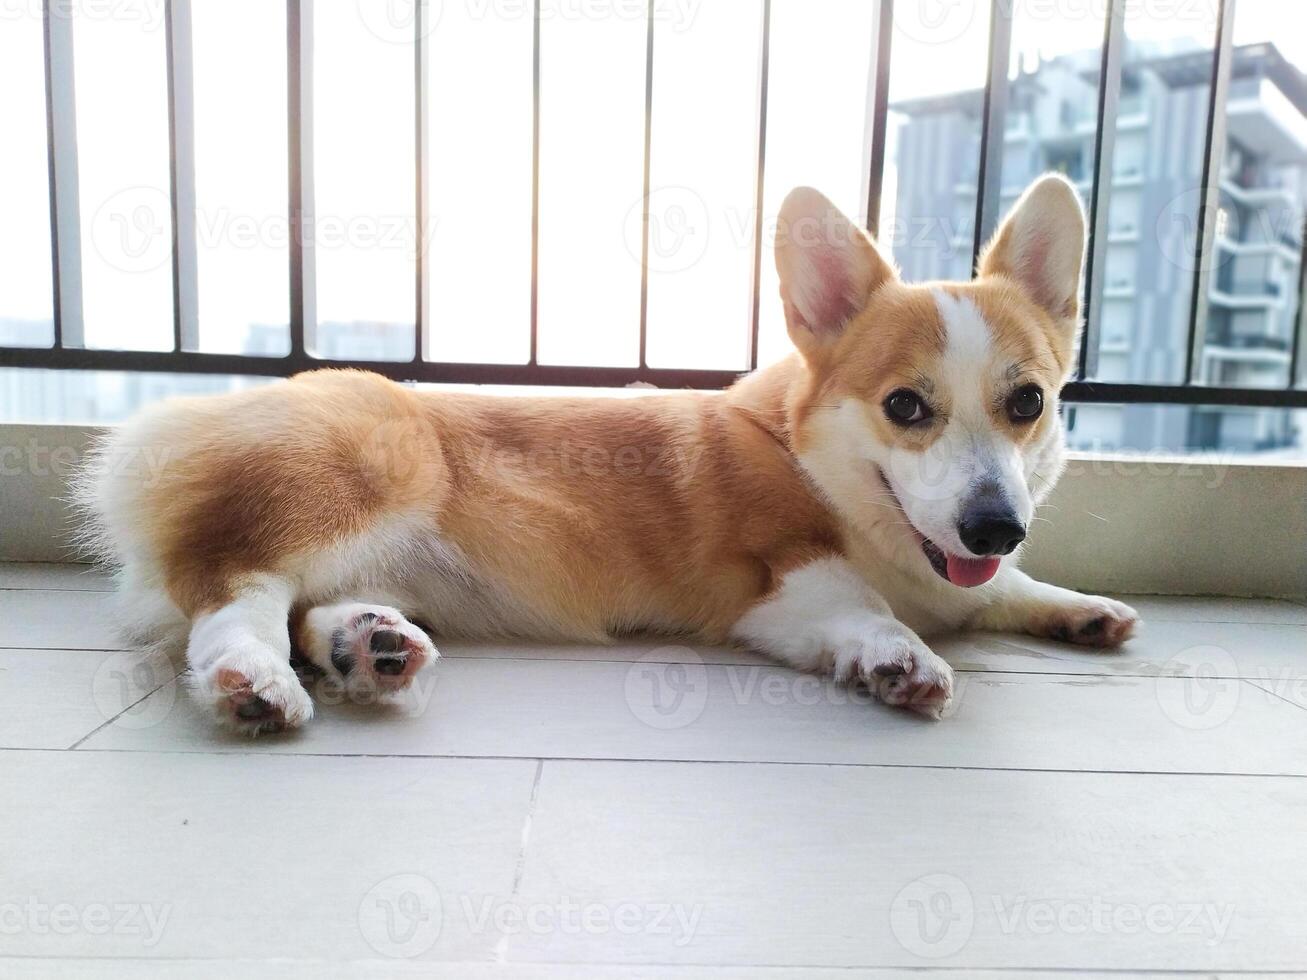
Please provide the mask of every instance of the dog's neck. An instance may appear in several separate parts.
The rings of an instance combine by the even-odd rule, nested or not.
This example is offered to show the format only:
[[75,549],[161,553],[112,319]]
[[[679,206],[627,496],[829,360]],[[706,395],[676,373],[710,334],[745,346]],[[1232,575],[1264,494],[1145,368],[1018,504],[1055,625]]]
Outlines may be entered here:
[[795,407],[806,394],[810,380],[809,372],[800,355],[793,353],[780,361],[758,370],[740,379],[727,391],[726,396],[733,406],[746,414],[792,454],[796,451],[793,441]]

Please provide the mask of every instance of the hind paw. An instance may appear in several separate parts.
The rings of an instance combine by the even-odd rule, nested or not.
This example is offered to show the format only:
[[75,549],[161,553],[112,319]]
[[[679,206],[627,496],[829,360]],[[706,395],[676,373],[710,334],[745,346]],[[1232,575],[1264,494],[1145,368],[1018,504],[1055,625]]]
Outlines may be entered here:
[[348,688],[386,693],[403,690],[426,664],[438,658],[439,654],[424,631],[412,623],[398,610],[387,606],[359,603],[348,603],[312,609],[305,617],[300,636],[301,651],[314,666],[332,676],[343,678]]

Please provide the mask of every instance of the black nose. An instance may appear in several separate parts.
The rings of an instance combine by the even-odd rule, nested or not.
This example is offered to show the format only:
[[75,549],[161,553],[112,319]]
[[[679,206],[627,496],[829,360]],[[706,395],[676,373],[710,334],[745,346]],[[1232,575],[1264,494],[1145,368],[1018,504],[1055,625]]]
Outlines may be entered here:
[[1024,539],[1026,533],[1024,527],[1016,521],[1012,514],[988,512],[964,516],[958,527],[959,535],[964,545],[974,554],[979,556],[1002,555],[1010,554]]

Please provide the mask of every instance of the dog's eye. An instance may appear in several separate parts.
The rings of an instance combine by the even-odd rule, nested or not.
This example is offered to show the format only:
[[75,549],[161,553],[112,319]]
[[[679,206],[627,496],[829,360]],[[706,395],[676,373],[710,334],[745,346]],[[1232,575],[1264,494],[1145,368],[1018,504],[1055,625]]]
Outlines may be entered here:
[[1038,386],[1032,384],[1020,388],[1007,399],[1007,410],[1010,418],[1015,422],[1026,422],[1034,420],[1043,412],[1043,399],[1042,392]]
[[930,418],[932,413],[920,396],[907,389],[898,389],[891,393],[884,402],[884,409],[890,421],[903,426],[912,425]]

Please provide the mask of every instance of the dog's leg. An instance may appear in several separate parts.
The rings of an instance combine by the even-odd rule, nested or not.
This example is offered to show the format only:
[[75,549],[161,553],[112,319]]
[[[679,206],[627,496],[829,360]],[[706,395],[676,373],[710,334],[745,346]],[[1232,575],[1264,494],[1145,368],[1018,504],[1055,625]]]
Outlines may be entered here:
[[1137,611],[1126,604],[1109,598],[1082,594],[1066,589],[1039,582],[1017,569],[1005,569],[993,580],[994,598],[968,625],[978,629],[1019,632],[1093,647],[1106,648],[1118,646],[1131,636],[1138,619]]
[[734,636],[751,647],[801,669],[828,673],[841,682],[861,680],[887,704],[905,707],[937,718],[951,698],[953,684],[952,669],[911,630],[896,619],[887,604],[867,586],[850,563],[840,558],[822,558],[783,574],[779,588],[741,617],[732,630]]
[[410,684],[414,676],[424,665],[437,659],[439,654],[426,633],[412,622],[395,606],[367,601],[342,601],[311,608],[298,616],[293,626],[297,649],[302,657],[329,675],[344,679],[346,685],[381,692],[401,690]]
[[293,588],[287,580],[271,575],[253,575],[243,580],[230,603],[194,617],[188,644],[189,682],[198,699],[210,705],[220,721],[235,729],[252,734],[298,727],[313,715],[312,703],[290,666],[290,642],[287,620],[293,597]]

